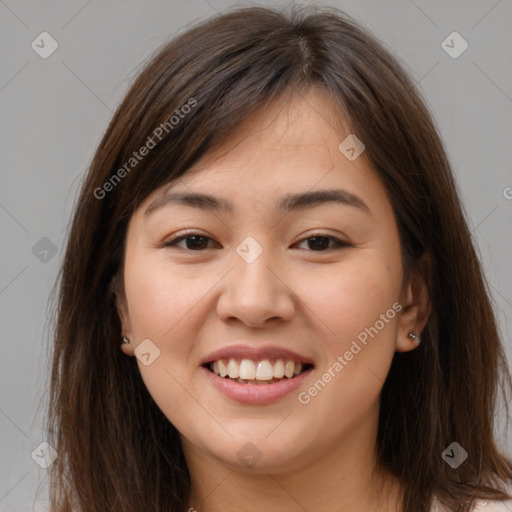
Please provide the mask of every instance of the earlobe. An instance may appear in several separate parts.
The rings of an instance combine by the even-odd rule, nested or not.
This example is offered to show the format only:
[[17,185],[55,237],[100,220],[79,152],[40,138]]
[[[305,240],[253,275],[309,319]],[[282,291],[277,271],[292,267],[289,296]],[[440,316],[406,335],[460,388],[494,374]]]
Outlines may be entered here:
[[129,339],[125,336],[123,336],[122,339],[121,350],[125,355],[132,356],[134,355],[134,350]]
[[421,342],[421,334],[427,323],[432,309],[430,297],[430,288],[431,272],[432,268],[430,254],[424,253],[413,270],[404,288],[402,295],[402,303],[404,308],[398,323],[398,328],[396,346],[396,352],[406,352],[417,348]]
[[121,323],[121,334],[120,338],[121,344],[120,348],[125,355],[134,356],[134,349],[133,345],[131,341],[133,338],[126,301],[124,297],[120,297],[116,295],[116,307]]
[[120,287],[117,275],[112,280],[110,289],[115,306],[121,325],[121,330],[120,337],[121,345],[120,347],[122,352],[127,355],[133,355],[133,346],[131,342],[133,337],[129,313],[126,298],[124,292]]

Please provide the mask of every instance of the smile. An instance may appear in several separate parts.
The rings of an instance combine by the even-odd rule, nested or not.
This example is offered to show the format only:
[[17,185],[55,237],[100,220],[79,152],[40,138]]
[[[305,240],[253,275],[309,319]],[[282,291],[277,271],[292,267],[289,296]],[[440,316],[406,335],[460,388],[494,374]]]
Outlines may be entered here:
[[311,374],[315,366],[311,357],[294,351],[286,347],[274,345],[263,345],[237,344],[223,347],[205,356],[200,363],[200,371],[218,392],[232,400],[245,404],[268,404],[276,401],[290,394],[305,382]]
[[259,385],[266,384],[273,384],[284,379],[291,379],[308,370],[312,365],[291,360],[279,359],[274,360],[264,359],[257,361],[249,359],[242,359],[230,358],[228,359],[219,359],[205,365],[210,371],[223,378],[242,384],[255,384]]

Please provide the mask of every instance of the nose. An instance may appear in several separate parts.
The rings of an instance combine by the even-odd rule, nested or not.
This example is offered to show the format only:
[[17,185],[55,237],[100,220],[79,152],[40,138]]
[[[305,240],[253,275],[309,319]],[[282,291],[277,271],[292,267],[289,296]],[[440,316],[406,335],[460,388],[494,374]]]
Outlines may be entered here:
[[257,328],[267,326],[269,322],[288,321],[294,316],[296,302],[290,284],[286,282],[286,274],[276,262],[271,260],[271,250],[264,250],[255,260],[249,263],[236,254],[234,258],[234,267],[221,282],[222,289],[217,304],[217,315],[225,321],[231,321],[236,318],[248,326]]

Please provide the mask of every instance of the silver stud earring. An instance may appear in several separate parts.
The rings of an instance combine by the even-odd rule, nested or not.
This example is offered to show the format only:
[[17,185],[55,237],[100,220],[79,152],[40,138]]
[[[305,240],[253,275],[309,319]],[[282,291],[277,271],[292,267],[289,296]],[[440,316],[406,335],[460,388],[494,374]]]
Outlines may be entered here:
[[420,336],[415,335],[414,333],[410,332],[408,335],[410,339],[417,341],[415,342],[420,343],[421,341],[421,340]]
[[128,339],[129,338],[123,337],[122,340],[123,344],[128,344],[130,343]]

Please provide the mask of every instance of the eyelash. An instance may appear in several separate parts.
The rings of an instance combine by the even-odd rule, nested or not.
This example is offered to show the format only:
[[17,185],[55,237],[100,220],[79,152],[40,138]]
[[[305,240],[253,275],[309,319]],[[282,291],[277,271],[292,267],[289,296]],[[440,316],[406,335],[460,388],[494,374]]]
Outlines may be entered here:
[[[311,250],[309,252],[328,252],[334,250],[340,249],[346,247],[351,247],[351,245],[338,239],[338,238],[328,235],[324,233],[313,233],[313,234],[303,239],[298,242],[299,243],[315,238],[323,238],[334,241],[334,246],[326,250],[317,251]],[[190,252],[201,252],[205,249],[189,249],[177,246],[177,243],[188,238],[197,236],[209,240],[213,240],[212,238],[195,232],[191,232],[184,235],[179,235],[167,241],[162,244],[163,247],[177,247]]]

